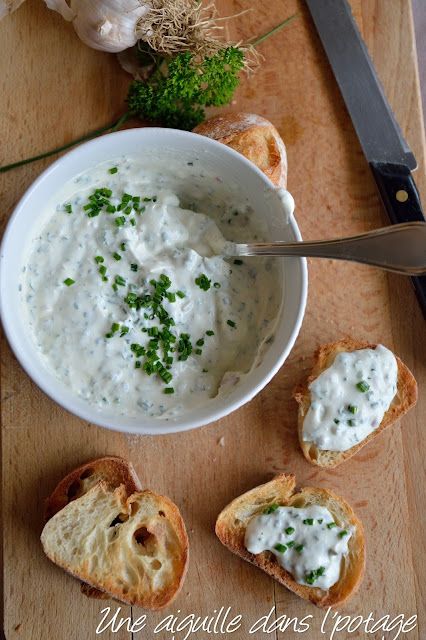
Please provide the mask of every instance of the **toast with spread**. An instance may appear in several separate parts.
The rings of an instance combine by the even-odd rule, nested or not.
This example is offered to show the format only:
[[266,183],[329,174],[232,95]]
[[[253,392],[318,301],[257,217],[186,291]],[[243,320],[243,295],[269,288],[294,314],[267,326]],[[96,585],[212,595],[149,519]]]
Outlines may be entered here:
[[140,490],[140,483],[131,466],[120,458],[106,457],[89,462],[68,475],[56,488],[46,505],[46,522],[41,537],[42,546],[48,558],[66,571],[84,582],[82,591],[93,597],[102,598],[105,594],[127,603],[137,605],[152,610],[159,610],[169,605],[178,594],[185,578],[188,560],[188,541],[184,523],[177,507],[170,499],[148,490]]
[[276,128],[266,119],[255,114],[241,112],[218,115],[197,126],[193,132],[216,140],[232,148],[243,155],[257,166],[272,182],[277,187],[286,189],[287,179],[287,159],[285,145]]
[[[380,423],[361,440],[345,450],[329,450],[326,446],[320,447],[308,440],[304,431],[305,420],[311,406],[311,393],[310,386],[319,376],[333,365],[339,354],[346,353],[351,354],[356,351],[369,349],[374,350],[379,346],[363,340],[358,340],[348,337],[336,342],[320,346],[314,354],[314,362],[312,372],[307,381],[296,385],[293,395],[299,406],[298,421],[299,440],[305,458],[314,465],[327,468],[332,468],[340,464],[352,456],[371,440],[393,424],[411,408],[417,402],[417,384],[412,374],[399,358],[395,356],[397,370],[395,394]],[[362,398],[369,393],[369,380],[365,381],[359,381],[356,385],[360,391],[357,396]],[[340,417],[326,416],[327,420],[339,423]],[[351,423],[356,421],[357,416],[353,415],[354,420],[341,421]],[[349,407],[352,412],[358,408],[355,406]],[[342,425],[336,424],[334,428],[338,429]]]
[[[365,538],[362,523],[347,503],[332,491],[321,488],[305,488],[295,494],[295,475],[280,474],[271,481],[251,490],[232,501],[218,516],[216,524],[216,534],[221,542],[232,552],[261,569],[296,594],[322,608],[341,607],[356,593],[362,581],[365,568]],[[314,533],[321,540],[321,530],[325,530],[325,535],[334,534],[338,543],[344,536],[348,537],[346,553],[342,555],[337,581],[326,589],[317,587],[315,583],[319,577],[327,574],[327,567],[313,566],[303,579],[298,582],[290,571],[284,568],[277,559],[291,553],[302,561],[303,555],[308,558],[309,546],[300,533],[301,529],[310,534]],[[280,511],[280,507],[293,508],[285,510],[296,518],[309,508],[326,508],[331,516],[330,522],[313,523],[311,519],[299,520],[299,525],[288,527],[281,532],[273,526],[282,541],[269,550],[253,553],[247,549],[247,533],[256,518],[263,518],[263,524]],[[315,531],[315,524],[319,531],[319,537]]]

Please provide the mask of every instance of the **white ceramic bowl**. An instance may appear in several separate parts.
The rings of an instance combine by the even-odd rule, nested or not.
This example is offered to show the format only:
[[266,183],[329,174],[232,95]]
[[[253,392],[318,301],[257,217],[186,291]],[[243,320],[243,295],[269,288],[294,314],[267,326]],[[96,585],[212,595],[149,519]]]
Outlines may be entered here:
[[136,419],[113,415],[89,405],[63,386],[45,366],[31,339],[18,289],[18,282],[24,260],[23,249],[36,233],[38,222],[36,212],[43,209],[45,204],[61,185],[86,169],[123,154],[137,153],[145,150],[166,151],[175,150],[182,156],[195,154],[226,183],[233,182],[239,184],[256,212],[263,216],[273,240],[300,240],[301,236],[294,218],[285,222],[278,199],[265,197],[272,184],[258,168],[238,153],[222,144],[202,136],[182,131],[157,128],[142,128],[109,134],[88,142],[69,152],[50,166],[29,188],[17,206],[6,230],[1,247],[0,268],[0,307],[3,326],[10,344],[21,365],[38,386],[57,403],[86,421],[111,429],[124,432],[150,434],[171,433],[192,429],[226,416],[252,399],[271,379],[283,364],[297,337],[304,315],[307,292],[307,269],[305,259],[285,258],[284,281],[285,300],[273,346],[266,353],[261,364],[231,394],[203,407],[198,407],[189,414],[168,420],[142,416]]

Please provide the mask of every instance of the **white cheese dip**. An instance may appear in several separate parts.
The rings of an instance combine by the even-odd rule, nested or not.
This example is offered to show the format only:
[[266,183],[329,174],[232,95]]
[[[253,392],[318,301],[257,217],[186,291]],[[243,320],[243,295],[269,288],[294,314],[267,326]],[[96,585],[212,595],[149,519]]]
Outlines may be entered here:
[[343,529],[337,525],[328,509],[322,506],[314,505],[301,508],[291,507],[278,507],[274,505],[268,509],[272,513],[255,516],[248,524],[245,536],[245,546],[250,553],[258,554],[264,551],[270,551],[276,556],[277,562],[289,572],[299,584],[314,586],[323,589],[328,589],[339,580],[342,558],[348,554],[348,542],[354,531],[354,526]]
[[349,353],[343,352],[337,355],[332,365],[323,372],[310,384],[311,404],[304,420],[302,436],[304,441],[313,442],[320,450],[345,451],[363,440],[379,426],[397,391],[397,362],[391,351],[379,344],[375,349],[362,349]]
[[[78,176],[63,187],[43,213],[39,232],[32,242],[23,275],[22,294],[34,340],[47,366],[63,384],[89,403],[109,412],[134,417],[145,414],[164,418],[185,413],[197,405],[212,401],[224,387],[230,390],[257,365],[264,351],[272,341],[282,299],[282,264],[269,259],[225,260],[221,255],[227,241],[263,240],[265,229],[237,188],[224,186],[221,179],[207,173],[194,157],[190,162],[177,161],[147,153],[142,157],[119,157]],[[194,213],[194,209],[205,211],[208,215]],[[166,329],[173,337],[164,338]]]

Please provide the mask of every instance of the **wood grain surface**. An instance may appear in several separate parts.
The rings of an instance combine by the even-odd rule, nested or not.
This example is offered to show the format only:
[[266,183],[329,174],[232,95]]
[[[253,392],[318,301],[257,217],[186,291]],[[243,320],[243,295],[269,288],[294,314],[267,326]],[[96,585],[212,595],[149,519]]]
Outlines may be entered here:
[[[401,637],[418,640],[426,637],[425,586],[424,486],[425,400],[421,392],[417,407],[401,421],[336,470],[324,471],[308,465],[297,443],[297,407],[290,394],[295,383],[309,373],[313,349],[348,334],[386,345],[395,351],[415,374],[421,391],[425,385],[425,355],[424,324],[408,279],[360,265],[310,260],[309,265],[309,296],[305,319],[295,347],[279,373],[255,399],[229,417],[192,432],[168,436],[128,436],[104,430],[70,415],[46,397],[24,373],[3,336],[1,357],[2,389],[2,453],[4,621],[6,640],[93,640],[106,603],[82,596],[79,583],[46,560],[39,543],[44,499],[67,471],[96,455],[118,454],[132,461],[144,485],[169,496],[179,505],[190,535],[190,569],[181,595],[166,613],[148,614],[147,626],[133,638],[173,638],[167,630],[154,634],[155,625],[168,614],[208,616],[224,607],[243,616],[243,627],[229,636],[234,639],[280,637],[292,639],[300,634],[248,634],[250,625],[273,609],[272,618],[312,615],[308,640],[327,638],[320,629],[323,613],[280,586],[258,570],[229,553],[213,535],[216,515],[232,498],[283,471],[295,473],[299,487],[320,485],[336,490],[354,507],[366,527],[368,563],[365,578],[358,595],[342,610],[341,615],[419,615],[418,627]],[[253,9],[227,25],[228,36],[238,39],[258,36],[298,10],[300,17],[258,47],[266,59],[259,73],[244,79],[229,110],[256,112],[274,122],[288,147],[289,187],[297,202],[296,217],[304,239],[349,235],[385,225],[386,218],[362,151],[317,35],[303,1],[218,0],[222,15]],[[29,0],[14,14],[0,23],[0,165],[56,147],[115,120],[123,113],[129,78],[119,67],[114,56],[89,49],[76,36],[72,26],[38,0]],[[353,9],[400,125],[420,164],[414,178],[426,202],[424,129],[421,116],[410,0],[352,0]],[[49,159],[0,175],[2,231],[20,195],[49,163]],[[106,639],[130,640],[132,634],[123,627],[117,632],[107,629],[99,637]],[[120,615],[136,619],[145,612],[122,605]],[[349,636],[338,634],[334,638],[367,638],[360,629]],[[199,640],[212,636],[200,633],[190,636]],[[121,606],[110,601],[113,613]],[[382,632],[367,637],[381,639]]]

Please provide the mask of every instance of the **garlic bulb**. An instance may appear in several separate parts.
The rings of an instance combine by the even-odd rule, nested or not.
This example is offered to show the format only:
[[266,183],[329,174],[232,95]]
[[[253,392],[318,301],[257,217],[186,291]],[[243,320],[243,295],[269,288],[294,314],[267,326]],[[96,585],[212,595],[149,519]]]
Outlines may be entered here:
[[109,52],[119,52],[135,45],[137,41],[136,32],[136,23],[151,10],[150,0],[70,0],[69,4],[64,0],[45,0],[46,5],[51,9],[57,11],[67,20],[72,22],[76,32],[84,43],[93,48]]
[[10,13],[14,11],[22,4],[24,0],[0,0],[0,20],[4,17]]

